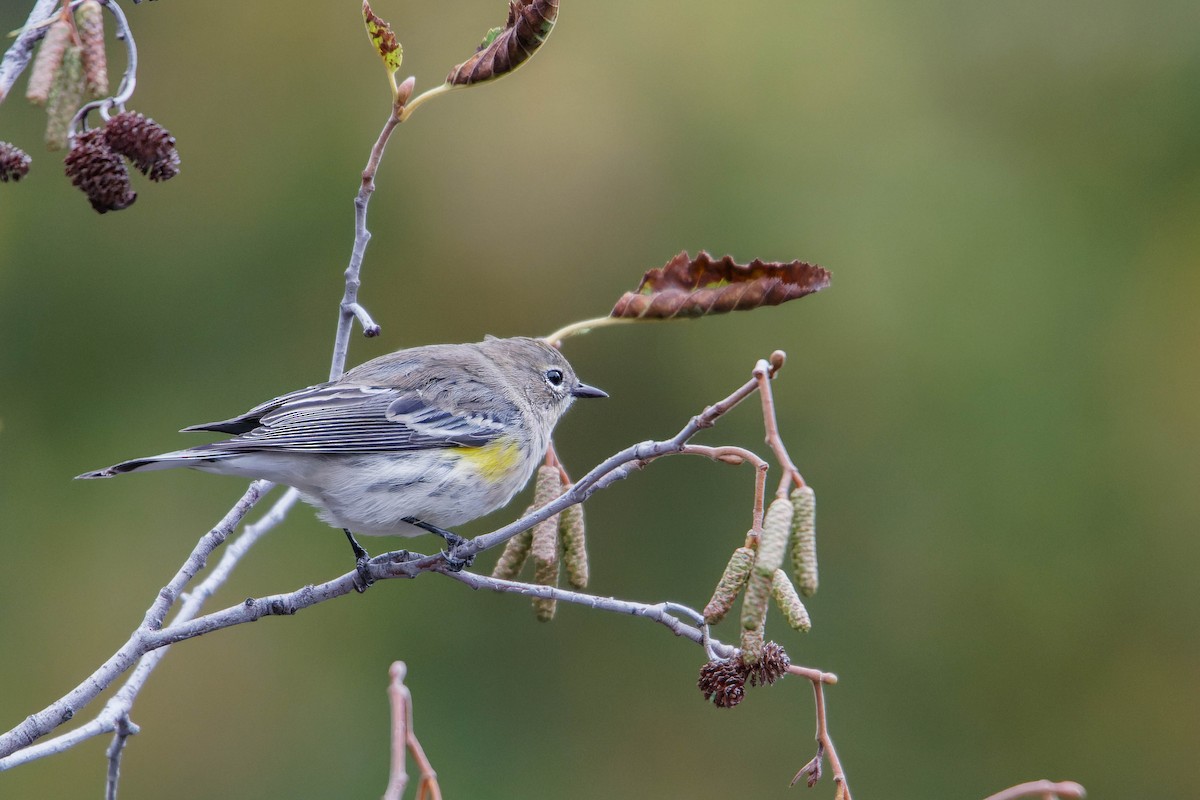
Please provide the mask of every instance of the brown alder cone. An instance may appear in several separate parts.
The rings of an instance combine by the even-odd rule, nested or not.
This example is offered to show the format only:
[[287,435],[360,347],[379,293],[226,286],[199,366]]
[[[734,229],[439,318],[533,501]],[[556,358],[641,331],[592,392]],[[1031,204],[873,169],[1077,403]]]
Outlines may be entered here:
[[745,671],[738,659],[718,659],[706,663],[701,669],[697,684],[706,700],[711,700],[717,707],[731,708],[737,705],[744,699]]
[[28,174],[31,162],[31,157],[21,149],[8,142],[0,141],[0,182],[17,181]]
[[751,686],[772,684],[785,674],[790,663],[790,659],[782,647],[774,642],[768,642],[762,648],[760,656],[754,663],[747,663],[743,653],[742,661],[744,670]]
[[31,68],[25,96],[31,102],[38,105],[45,105],[60,67],[70,39],[70,24],[60,16],[47,30]]
[[123,159],[108,147],[103,129],[92,129],[75,137],[73,147],[64,160],[66,174],[73,184],[86,194],[94,209],[99,213],[126,208],[136,200],[137,195],[132,189],[127,168]]
[[166,181],[179,173],[180,158],[175,146],[175,138],[164,128],[152,119],[132,110],[115,115],[108,121],[105,131],[109,146],[116,152],[126,156],[144,174],[154,181]]

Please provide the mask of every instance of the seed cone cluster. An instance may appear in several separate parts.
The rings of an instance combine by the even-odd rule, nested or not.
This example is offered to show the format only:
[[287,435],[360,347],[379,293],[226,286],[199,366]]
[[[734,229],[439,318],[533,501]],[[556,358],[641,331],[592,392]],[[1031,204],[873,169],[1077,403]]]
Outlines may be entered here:
[[125,156],[145,175],[157,182],[168,180],[178,174],[180,161],[175,145],[175,138],[161,125],[137,112],[128,111],[115,116],[107,123],[105,135],[112,150]]
[[729,659],[718,659],[707,662],[700,670],[698,685],[706,700],[711,700],[717,707],[728,708],[736,706],[744,699],[747,680],[751,686],[772,684],[786,673],[790,660],[783,648],[775,642],[768,642],[763,647],[757,660],[750,664],[742,655]]
[[28,174],[31,162],[30,156],[19,148],[9,142],[0,142],[0,182],[17,181]]
[[86,194],[94,210],[102,214],[108,211],[120,210],[132,205],[137,196],[132,187],[124,160],[108,146],[103,129],[93,129],[76,136],[74,145],[64,161],[66,174],[73,184]]
[[72,183],[86,194],[94,209],[99,213],[124,209],[131,205],[136,199],[124,157],[153,181],[165,181],[178,174],[180,162],[174,139],[164,127],[137,112],[127,111],[112,117],[104,128],[86,131],[75,138],[73,147],[65,160],[65,172]]

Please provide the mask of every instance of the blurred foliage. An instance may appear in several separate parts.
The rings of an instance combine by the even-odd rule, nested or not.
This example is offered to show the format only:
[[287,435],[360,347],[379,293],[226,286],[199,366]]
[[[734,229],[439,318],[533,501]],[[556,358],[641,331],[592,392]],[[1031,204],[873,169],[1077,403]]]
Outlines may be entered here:
[[[840,674],[828,697],[832,729],[857,797],[980,797],[1023,779],[1074,778],[1099,797],[1188,796],[1200,782],[1193,751],[1200,738],[1200,609],[1194,596],[1200,549],[1200,428],[1196,360],[1200,337],[1200,20],[1193,1],[1031,3],[744,2],[568,3],[546,50],[515,78],[439,99],[396,133],[378,178],[361,299],[385,328],[381,339],[354,342],[353,362],[416,343],[542,332],[604,311],[644,271],[682,249],[824,264],[836,275],[831,289],[801,303],[716,319],[600,331],[566,348],[581,375],[613,398],[573,410],[559,429],[560,454],[575,473],[630,442],[674,433],[690,415],[746,378],[755,359],[781,347],[791,358],[777,384],[782,430],[820,501],[822,591],[808,603],[815,628],[805,638],[768,623],[796,661]],[[167,185],[140,184],[135,207],[99,218],[39,145],[43,115],[16,97],[0,108],[2,135],[36,157],[28,179],[0,187],[0,639],[0,721],[5,729],[77,683],[121,643],[194,542],[242,491],[238,481],[179,471],[82,485],[69,479],[83,470],[194,441],[172,432],[324,377],[352,230],[351,197],[390,100],[355,4],[296,2],[271,18],[272,40],[299,59],[262,47],[263,5],[223,1],[129,6],[143,64],[133,105],[177,136],[183,172]],[[535,623],[524,599],[478,594],[432,576],[177,646],[139,699],[123,771],[122,798],[378,796],[387,778],[387,665],[408,662],[418,732],[450,798],[778,797],[812,750],[811,691],[795,679],[754,692],[732,712],[705,703],[693,684],[704,655],[650,624],[564,606],[551,626]],[[594,592],[702,606],[750,518],[751,473],[694,459],[669,459],[615,486],[588,504]],[[217,600],[220,605],[326,578],[350,567],[344,539],[303,509],[257,548]],[[375,10],[394,24],[421,92],[468,54],[501,11],[495,2],[378,3]],[[96,796],[104,779],[103,740],[0,776],[3,797]],[[754,410],[745,408],[701,439],[764,448]],[[29,3],[5,4],[0,29],[19,27]]]

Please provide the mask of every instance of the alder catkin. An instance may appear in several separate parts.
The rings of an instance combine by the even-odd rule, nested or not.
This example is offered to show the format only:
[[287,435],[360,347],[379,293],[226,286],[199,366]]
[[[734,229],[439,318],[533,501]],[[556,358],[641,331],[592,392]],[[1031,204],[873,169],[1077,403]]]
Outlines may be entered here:
[[[530,551],[534,561],[534,582],[541,585],[558,586],[560,567],[558,531],[559,521],[557,514],[533,526]],[[556,499],[562,490],[559,471],[555,467],[544,465],[538,468],[533,505],[539,509]],[[532,601],[536,616],[541,621],[551,621],[555,613],[557,601],[553,598],[534,597]]]
[[709,602],[704,609],[703,614],[706,624],[713,625],[719,623],[730,610],[738,594],[746,583],[754,564],[756,554],[752,548],[740,547],[733,552]]
[[70,24],[65,20],[61,18],[51,24],[43,38],[31,68],[25,96],[31,102],[38,105],[46,104],[70,39]]
[[814,595],[818,587],[818,570],[815,535],[815,494],[810,486],[805,485],[795,488],[789,496],[795,512],[792,525],[793,533],[791,552],[793,572],[800,593],[806,597]]
[[69,45],[64,54],[46,105],[47,123],[45,134],[45,141],[48,149],[54,151],[66,148],[68,141],[71,121],[83,102],[84,82],[82,63],[82,47]]
[[743,658],[747,664],[755,663],[761,653],[765,628],[765,621],[770,599],[772,578],[754,569],[749,577],[744,594],[741,616]]
[[82,60],[85,77],[86,93],[93,98],[101,98],[108,95],[109,88],[105,47],[103,10],[98,0],[85,0],[79,7],[76,13],[77,28],[83,47]]
[[[526,530],[518,534],[507,541],[505,547],[492,572],[492,577],[507,580],[515,580],[520,573],[528,557],[532,540],[532,530]],[[526,515],[534,509],[532,507],[526,510]]]
[[811,630],[811,620],[808,612],[787,575],[782,569],[776,569],[772,581],[772,595],[790,627],[801,632],[807,632]]
[[755,570],[766,576],[770,576],[782,565],[786,552],[794,515],[793,507],[790,501],[776,498],[769,506],[763,521],[763,527]]
[[576,590],[581,590],[587,587],[589,579],[589,565],[586,547],[586,538],[584,514],[582,503],[567,507],[560,515],[559,528],[565,569],[569,585]]

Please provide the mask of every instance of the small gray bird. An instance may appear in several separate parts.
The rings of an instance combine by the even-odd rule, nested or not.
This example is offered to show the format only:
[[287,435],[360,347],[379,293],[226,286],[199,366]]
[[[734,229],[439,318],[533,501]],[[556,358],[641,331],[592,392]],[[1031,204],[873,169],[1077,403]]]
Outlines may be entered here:
[[351,534],[410,536],[433,531],[452,544],[458,539],[444,529],[473,520],[504,506],[526,484],[545,453],[554,427],[576,398],[606,397],[605,392],[580,382],[560,351],[538,338],[487,338],[481,343],[429,345],[402,350],[367,361],[336,380],[285,394],[229,420],[190,426],[183,431],[212,431],[234,435],[230,439],[130,461],[77,476],[82,479],[105,478],[129,472],[183,467],[246,478],[261,478],[296,488],[330,525],[344,529],[362,566],[367,555]]

